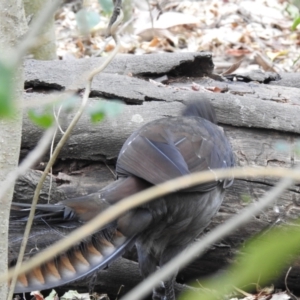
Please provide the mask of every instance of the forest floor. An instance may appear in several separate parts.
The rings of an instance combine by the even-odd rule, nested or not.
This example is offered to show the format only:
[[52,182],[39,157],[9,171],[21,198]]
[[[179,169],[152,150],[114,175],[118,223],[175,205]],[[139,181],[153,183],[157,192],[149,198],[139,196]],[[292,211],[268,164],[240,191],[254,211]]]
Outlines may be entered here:
[[[217,73],[221,73],[235,63],[241,62],[239,72],[260,69],[279,72],[296,72],[300,70],[300,25],[293,30],[292,26],[299,17],[299,7],[283,0],[257,0],[253,1],[233,0],[178,1],[174,0],[163,1],[146,1],[131,0],[134,8],[127,9],[127,21],[121,29],[121,53],[140,54],[166,52],[184,52],[207,51],[212,52]],[[77,0],[64,4],[56,14],[55,18],[57,45],[57,54],[60,59],[69,59],[96,56],[104,56],[114,48],[114,40],[104,37],[110,14],[104,12],[99,3],[108,2],[103,0],[95,0],[81,1]],[[99,21],[87,35],[82,35],[78,29],[78,12],[83,9],[99,14]],[[157,2],[166,3],[157,6]]]

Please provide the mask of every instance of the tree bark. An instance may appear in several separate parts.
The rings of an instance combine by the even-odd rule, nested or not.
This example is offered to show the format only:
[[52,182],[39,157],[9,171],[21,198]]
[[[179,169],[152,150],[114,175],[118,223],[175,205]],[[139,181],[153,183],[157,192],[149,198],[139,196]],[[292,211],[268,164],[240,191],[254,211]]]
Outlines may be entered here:
[[[22,116],[21,105],[23,87],[24,83],[23,78],[23,68],[19,67],[16,71],[13,80],[15,89],[14,100],[17,108],[12,119],[0,119],[0,181],[4,180],[9,172],[13,170],[17,167],[18,163],[20,149],[22,122]],[[15,48],[17,43],[24,34],[27,28],[22,1],[18,0],[12,3],[4,0],[0,1],[0,42],[1,56],[0,58],[3,64],[9,57],[10,51]],[[11,200],[13,195],[14,187],[12,186],[8,191],[5,197],[0,200],[0,251],[1,255],[0,260],[0,269],[3,273],[7,270],[8,230]],[[0,299],[6,299],[7,295],[7,284],[0,284]]]
[[[42,30],[37,40],[37,44],[32,48],[31,53],[35,59],[44,60],[52,60],[57,58],[56,51],[55,29],[54,26],[54,16],[52,16],[51,20],[44,25]],[[24,5],[27,21],[31,22],[43,7],[45,5],[45,1],[41,0],[24,0]]]

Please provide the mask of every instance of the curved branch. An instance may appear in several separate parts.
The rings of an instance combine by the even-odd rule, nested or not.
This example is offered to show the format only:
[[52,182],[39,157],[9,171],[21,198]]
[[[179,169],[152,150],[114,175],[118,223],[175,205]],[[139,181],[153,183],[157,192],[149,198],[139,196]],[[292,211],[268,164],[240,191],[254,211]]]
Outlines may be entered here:
[[36,188],[34,195],[30,212],[24,233],[23,239],[21,245],[17,262],[11,277],[12,279],[9,292],[8,299],[12,299],[13,294],[14,290],[17,280],[18,274],[23,273],[21,267],[25,252],[26,247],[29,237],[39,196],[40,191],[47,176],[49,172],[57,158],[62,148],[71,134],[73,129],[79,120],[87,104],[89,95],[90,94],[92,81],[95,75],[104,70],[111,61],[119,51],[120,45],[119,41],[116,35],[114,35],[116,46],[114,50],[110,55],[103,63],[100,67],[90,72],[85,89],[81,104],[78,110],[73,119],[69,125],[67,129],[58,143],[44,171]]

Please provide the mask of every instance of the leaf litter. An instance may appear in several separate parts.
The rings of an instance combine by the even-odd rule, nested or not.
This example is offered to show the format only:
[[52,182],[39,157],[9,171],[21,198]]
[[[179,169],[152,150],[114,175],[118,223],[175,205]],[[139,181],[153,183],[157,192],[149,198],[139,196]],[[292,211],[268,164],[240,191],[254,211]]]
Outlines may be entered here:
[[[170,52],[187,52],[212,51],[217,74],[224,72],[242,60],[239,71],[248,71],[260,69],[281,72],[298,72],[300,68],[300,26],[292,30],[293,23],[299,9],[287,1],[279,0],[232,0],[178,1],[174,0],[164,1],[149,1],[149,6],[146,1],[132,0],[132,14],[126,27],[120,32],[122,53],[139,54]],[[64,4],[56,14],[55,18],[57,46],[57,54],[60,59],[69,59],[99,56],[105,56],[114,49],[114,41],[105,39],[105,32],[110,16],[103,12],[100,5],[101,1],[89,0],[83,2],[76,0]],[[87,35],[83,35],[79,32],[75,14],[83,8],[100,14],[100,21]]]

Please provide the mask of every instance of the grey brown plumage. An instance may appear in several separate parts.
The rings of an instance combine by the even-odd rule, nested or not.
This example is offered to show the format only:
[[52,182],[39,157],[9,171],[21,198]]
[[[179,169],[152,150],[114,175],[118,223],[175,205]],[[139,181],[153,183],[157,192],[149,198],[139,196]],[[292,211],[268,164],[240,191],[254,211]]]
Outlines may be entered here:
[[[62,203],[56,210],[51,217],[59,212],[74,218],[70,212],[70,208],[80,220],[86,221],[96,216],[107,207],[119,201],[123,198],[151,186],[156,185],[171,179],[194,172],[232,167],[234,163],[233,154],[229,143],[222,129],[216,125],[216,119],[213,108],[209,102],[199,100],[188,104],[182,116],[157,120],[146,124],[131,135],[124,144],[118,157],[116,168],[118,180],[94,194],[75,199],[70,199]],[[96,268],[98,251],[102,255],[112,260],[121,255],[126,247],[134,242],[137,247],[139,262],[142,275],[146,277],[155,270],[157,265],[161,266],[189,245],[203,230],[209,223],[218,210],[223,200],[225,189],[232,185],[233,179],[219,180],[212,182],[198,185],[160,198],[126,213],[99,233],[103,239],[101,243],[105,240],[114,243],[117,235],[122,237],[121,245],[111,246],[111,253],[103,255],[93,242],[85,242],[87,246],[83,246],[69,251],[68,257],[75,270],[68,269],[65,265],[65,274],[77,274],[76,264],[82,265],[81,269],[87,272],[92,268]],[[165,281],[163,285],[153,291],[153,299],[164,299],[171,300],[175,299],[173,284],[175,279],[175,275]],[[57,268],[57,273],[53,267],[53,284],[63,281],[56,276],[64,273]],[[56,258],[56,265],[62,262],[62,258]],[[94,258],[95,264],[90,263]],[[47,210],[51,212],[51,205]]]

